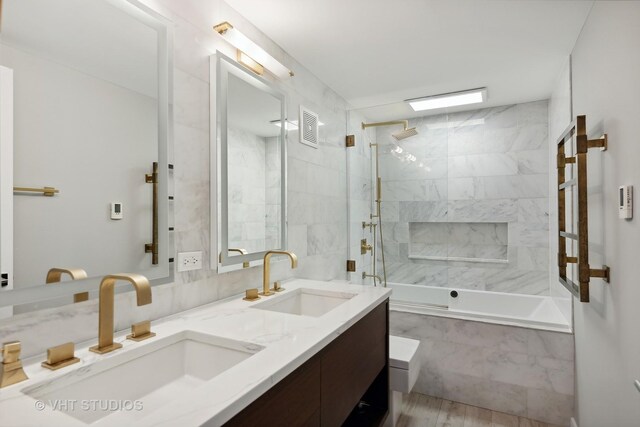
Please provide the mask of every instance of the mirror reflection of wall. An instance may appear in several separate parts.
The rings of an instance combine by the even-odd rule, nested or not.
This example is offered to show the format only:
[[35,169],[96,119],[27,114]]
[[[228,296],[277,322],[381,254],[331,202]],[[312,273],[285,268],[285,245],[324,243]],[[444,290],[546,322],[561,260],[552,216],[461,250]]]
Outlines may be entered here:
[[[60,192],[51,198],[39,194],[15,193],[13,199],[14,226],[13,289],[44,285],[48,270],[54,267],[85,270],[90,278],[118,271],[143,272],[151,279],[166,276],[167,262],[154,272],[150,254],[144,253],[144,246],[152,238],[152,189],[143,176],[151,171],[152,163],[159,160],[159,134],[161,111],[159,100],[159,32],[140,19],[140,11],[130,12],[131,4],[106,1],[66,0],[3,0],[0,65],[13,70],[14,152],[13,173],[14,187],[56,187]],[[112,202],[122,203],[122,219],[112,218],[110,210]]]
[[227,131],[228,145],[228,186],[229,204],[228,239],[230,248],[242,248],[252,253],[280,247],[281,225],[280,217],[281,209],[281,157],[280,124],[281,104],[280,100],[231,74],[228,81],[228,127]]

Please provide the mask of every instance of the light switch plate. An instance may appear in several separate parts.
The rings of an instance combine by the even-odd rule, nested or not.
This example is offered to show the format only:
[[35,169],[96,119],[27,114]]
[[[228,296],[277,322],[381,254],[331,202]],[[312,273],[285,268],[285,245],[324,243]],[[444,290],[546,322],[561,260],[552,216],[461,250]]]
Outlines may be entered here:
[[178,272],[189,271],[194,270],[198,270],[202,269],[202,257],[203,259],[202,251],[194,251],[192,252],[184,252],[178,253],[178,266],[177,268]]

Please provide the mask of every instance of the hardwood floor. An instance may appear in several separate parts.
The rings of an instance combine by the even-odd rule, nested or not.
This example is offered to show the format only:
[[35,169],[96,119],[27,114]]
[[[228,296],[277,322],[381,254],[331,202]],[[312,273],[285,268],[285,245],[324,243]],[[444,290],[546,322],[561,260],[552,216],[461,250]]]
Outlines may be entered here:
[[398,427],[558,427],[553,425],[503,413],[416,393],[412,393],[403,397],[402,413],[398,422]]

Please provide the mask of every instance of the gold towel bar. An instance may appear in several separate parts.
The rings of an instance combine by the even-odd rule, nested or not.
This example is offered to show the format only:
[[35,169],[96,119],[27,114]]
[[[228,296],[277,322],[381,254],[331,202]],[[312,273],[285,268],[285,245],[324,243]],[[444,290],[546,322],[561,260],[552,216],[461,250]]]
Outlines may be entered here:
[[50,197],[55,195],[55,194],[60,192],[59,190],[53,187],[36,188],[26,187],[13,187],[13,192],[16,193],[16,192],[20,193],[24,192],[41,193],[45,196],[49,196]]
[[[590,148],[599,148],[605,151],[608,147],[608,138],[606,134],[597,139],[588,139],[586,124],[586,116],[582,115],[577,117],[563,133],[557,141],[557,147],[558,193],[558,256],[559,282],[582,302],[589,302],[590,298],[589,287],[591,278],[599,278],[609,283],[610,271],[608,265],[598,269],[591,269],[589,261],[588,195],[587,190],[587,154]],[[570,186],[577,195],[576,223],[572,227],[568,227],[567,220],[567,201],[573,202],[572,197],[567,196],[567,190]],[[571,245],[573,249],[573,241],[577,246],[577,252],[570,257],[567,250],[567,239]],[[568,179],[566,168],[569,164],[574,170],[574,179]],[[568,274],[571,270],[570,264],[576,265],[573,271],[577,279]],[[567,155],[569,151],[576,151],[572,157]],[[567,146],[575,146],[575,150],[567,150]]]
[[144,245],[145,253],[152,253],[152,265],[156,265],[159,264],[159,222],[158,185],[159,180],[158,167],[158,162],[152,162],[152,174],[145,174],[145,182],[153,184],[152,195],[152,242]]

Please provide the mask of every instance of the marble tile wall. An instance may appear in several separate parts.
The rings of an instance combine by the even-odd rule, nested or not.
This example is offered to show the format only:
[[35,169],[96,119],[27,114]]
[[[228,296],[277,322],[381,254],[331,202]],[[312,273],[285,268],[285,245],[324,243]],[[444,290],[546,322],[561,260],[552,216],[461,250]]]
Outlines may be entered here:
[[401,312],[390,311],[390,332],[395,335],[421,340],[419,354],[421,366],[419,377],[413,391],[567,427],[573,411],[574,377],[574,358],[573,335],[568,334]]
[[250,252],[262,251],[265,247],[266,237],[266,156],[267,147],[266,139],[245,130],[229,127],[228,132],[228,163],[229,201],[229,248],[243,248]]
[[265,214],[265,243],[267,248],[274,248],[280,246],[281,226],[281,174],[280,159],[281,151],[278,137],[271,137],[266,138],[265,181],[265,204],[266,211]]
[[[380,168],[382,180],[383,224],[386,238],[385,251],[389,281],[396,282],[506,292],[549,295],[549,180],[548,101],[534,102],[465,112],[423,117],[410,120],[410,126],[416,126],[419,135],[397,142],[390,135],[396,129],[385,127],[378,128],[376,138],[381,147]],[[411,255],[429,242],[416,240],[418,231],[428,227],[450,227],[449,232],[440,238],[441,250],[463,259],[454,260],[412,259]],[[477,233],[487,232],[483,239],[484,250],[464,247],[457,241],[453,229],[464,224],[506,224],[506,247],[502,241],[485,245],[496,237],[493,229],[477,226]],[[496,261],[487,263],[485,257]]]
[[[132,292],[116,295],[115,322],[117,330],[128,329],[133,321],[152,320],[233,295],[261,285],[262,270],[259,266],[219,275],[210,265],[210,226],[210,188],[210,142],[210,92],[209,57],[218,50],[230,57],[235,57],[235,50],[211,30],[212,26],[226,20],[232,23],[296,73],[294,78],[273,82],[285,92],[289,117],[297,117],[300,103],[318,113],[325,126],[320,127],[320,147],[316,149],[298,143],[296,131],[288,134],[288,247],[299,256],[299,268],[291,271],[287,262],[274,259],[271,279],[278,280],[294,276],[323,280],[346,279],[345,262],[347,255],[347,194],[345,137],[347,102],[321,82],[250,23],[221,0],[141,0],[145,5],[170,20],[174,28],[173,110],[174,114],[172,159],[175,166],[174,238],[176,251],[204,251],[203,270],[175,273],[174,282],[153,288],[153,304],[137,308]],[[78,342],[95,338],[98,328],[98,303],[93,301],[25,314],[0,321],[0,342],[16,339],[22,341],[24,357],[44,354],[46,348],[68,341]]]

